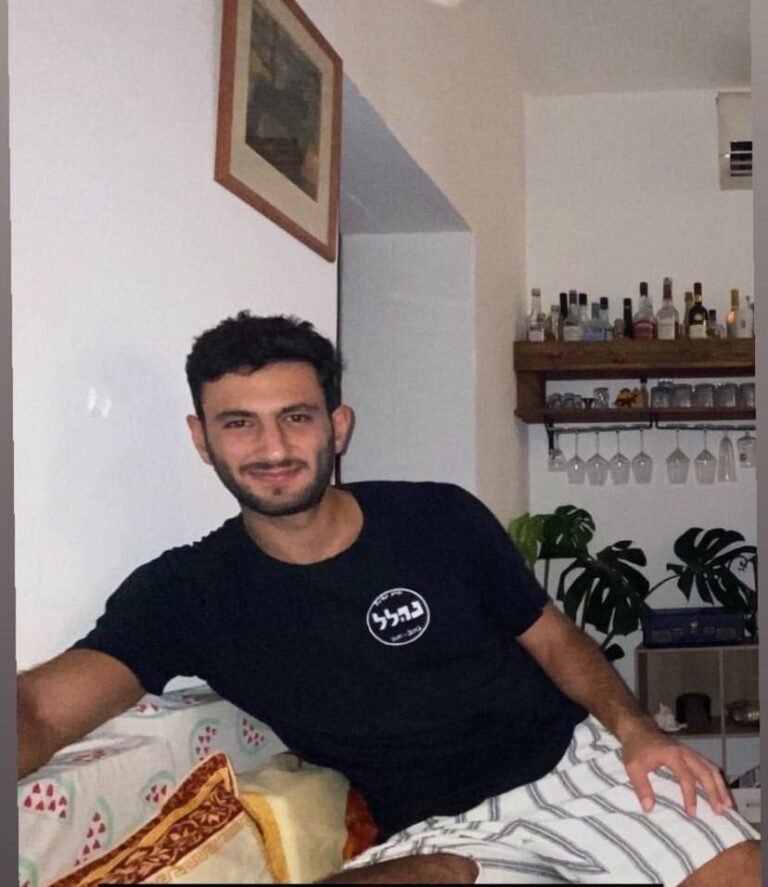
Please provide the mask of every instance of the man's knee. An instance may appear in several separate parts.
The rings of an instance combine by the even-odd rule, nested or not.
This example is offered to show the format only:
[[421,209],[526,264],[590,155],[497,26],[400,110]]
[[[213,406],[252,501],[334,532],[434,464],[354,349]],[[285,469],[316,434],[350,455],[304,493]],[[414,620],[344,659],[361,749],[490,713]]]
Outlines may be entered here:
[[735,845],[720,853],[692,874],[682,883],[681,887],[719,887],[723,884],[730,883],[737,884],[741,887],[760,887],[762,866],[760,841],[750,840]]

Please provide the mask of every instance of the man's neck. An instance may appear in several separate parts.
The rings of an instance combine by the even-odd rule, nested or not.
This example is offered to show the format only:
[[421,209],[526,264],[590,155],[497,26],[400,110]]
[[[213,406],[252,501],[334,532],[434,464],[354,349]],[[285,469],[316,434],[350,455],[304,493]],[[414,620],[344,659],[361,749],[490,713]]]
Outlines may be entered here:
[[350,493],[329,487],[318,505],[298,514],[281,517],[271,517],[243,509],[244,525],[250,537],[267,555],[281,561],[296,564],[312,564],[334,557],[351,546],[359,535],[362,528],[363,518],[362,512],[356,500]]

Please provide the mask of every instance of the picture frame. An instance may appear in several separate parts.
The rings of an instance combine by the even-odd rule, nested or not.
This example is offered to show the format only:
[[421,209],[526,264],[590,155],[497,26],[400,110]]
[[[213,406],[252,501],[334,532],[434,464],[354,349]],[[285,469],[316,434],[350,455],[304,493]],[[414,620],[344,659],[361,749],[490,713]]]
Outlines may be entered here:
[[294,0],[224,0],[223,7],[216,149],[214,179],[330,262],[334,262],[337,254],[340,168],[342,60]]

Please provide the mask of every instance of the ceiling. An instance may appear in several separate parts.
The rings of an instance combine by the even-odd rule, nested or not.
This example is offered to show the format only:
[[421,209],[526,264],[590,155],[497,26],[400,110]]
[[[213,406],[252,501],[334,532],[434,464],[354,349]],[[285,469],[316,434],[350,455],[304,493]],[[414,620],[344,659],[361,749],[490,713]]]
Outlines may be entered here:
[[743,87],[750,85],[750,0],[457,0],[431,0],[445,6],[444,15],[480,12],[493,18],[493,27],[508,34],[510,51],[514,53],[524,90],[534,95]]

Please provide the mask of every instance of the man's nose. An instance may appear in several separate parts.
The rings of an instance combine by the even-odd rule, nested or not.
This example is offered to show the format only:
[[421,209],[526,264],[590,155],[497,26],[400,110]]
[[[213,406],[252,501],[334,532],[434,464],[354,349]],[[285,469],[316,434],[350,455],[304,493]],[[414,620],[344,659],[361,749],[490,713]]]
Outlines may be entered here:
[[263,458],[271,462],[278,462],[283,460],[287,455],[289,449],[287,437],[285,428],[278,422],[267,422],[262,426],[259,444],[260,453]]

